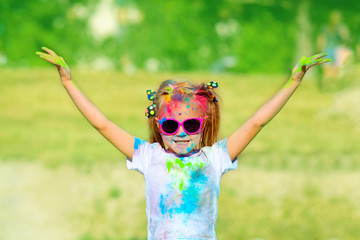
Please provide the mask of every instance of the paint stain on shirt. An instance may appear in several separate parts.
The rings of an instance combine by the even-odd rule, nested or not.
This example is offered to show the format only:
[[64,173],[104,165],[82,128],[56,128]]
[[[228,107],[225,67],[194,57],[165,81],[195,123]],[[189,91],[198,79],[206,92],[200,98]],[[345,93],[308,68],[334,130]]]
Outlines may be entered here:
[[179,158],[173,159],[169,157],[166,161],[166,165],[170,180],[169,187],[169,192],[166,194],[162,194],[160,198],[160,208],[163,214],[169,213],[170,217],[174,214],[179,213],[185,213],[189,214],[195,211],[201,203],[200,199],[202,190],[207,182],[207,178],[206,174],[202,171],[206,163],[199,160],[198,158],[192,159],[192,162],[184,162]]

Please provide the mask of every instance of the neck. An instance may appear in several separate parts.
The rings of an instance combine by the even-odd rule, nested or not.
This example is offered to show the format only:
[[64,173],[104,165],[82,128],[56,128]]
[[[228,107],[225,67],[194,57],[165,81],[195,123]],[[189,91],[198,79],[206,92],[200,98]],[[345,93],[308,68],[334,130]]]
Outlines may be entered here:
[[166,152],[174,154],[176,156],[181,158],[190,156],[200,151],[198,150],[200,149],[194,149],[189,152],[190,153],[183,154],[179,154],[170,149],[166,149]]

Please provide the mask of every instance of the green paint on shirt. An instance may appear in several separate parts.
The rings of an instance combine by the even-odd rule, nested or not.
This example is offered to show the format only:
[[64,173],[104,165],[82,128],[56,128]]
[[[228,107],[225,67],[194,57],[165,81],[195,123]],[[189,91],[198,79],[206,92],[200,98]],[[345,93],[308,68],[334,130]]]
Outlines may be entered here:
[[177,190],[182,191],[188,187],[189,182],[191,174],[193,171],[197,171],[205,166],[205,162],[195,161],[186,163],[186,164],[179,158],[174,159],[168,158],[166,161],[166,166],[169,173],[171,173],[175,180],[174,188],[179,189]]

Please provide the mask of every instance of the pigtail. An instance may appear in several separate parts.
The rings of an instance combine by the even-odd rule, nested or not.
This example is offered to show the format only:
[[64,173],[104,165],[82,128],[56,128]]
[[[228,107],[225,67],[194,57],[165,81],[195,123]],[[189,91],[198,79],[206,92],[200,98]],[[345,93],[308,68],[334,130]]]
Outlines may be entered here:
[[207,117],[205,125],[202,134],[200,142],[200,148],[206,146],[211,146],[217,141],[217,137],[219,132],[220,120],[220,109],[219,104],[217,100],[219,97],[214,91],[210,91],[207,86],[208,84],[206,85],[202,83],[199,87],[197,94],[200,95],[206,96],[207,102],[207,111],[206,115]]

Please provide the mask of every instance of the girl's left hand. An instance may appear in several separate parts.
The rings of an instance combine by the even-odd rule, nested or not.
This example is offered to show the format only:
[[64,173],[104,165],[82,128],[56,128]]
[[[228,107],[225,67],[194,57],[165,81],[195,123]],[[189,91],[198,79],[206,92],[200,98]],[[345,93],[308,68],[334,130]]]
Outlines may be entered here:
[[311,67],[315,65],[318,65],[326,62],[330,62],[332,60],[329,58],[322,58],[328,55],[326,54],[328,53],[321,53],[310,57],[302,57],[301,59],[293,69],[291,79],[295,82],[301,82],[301,81],[305,74],[307,70]]

